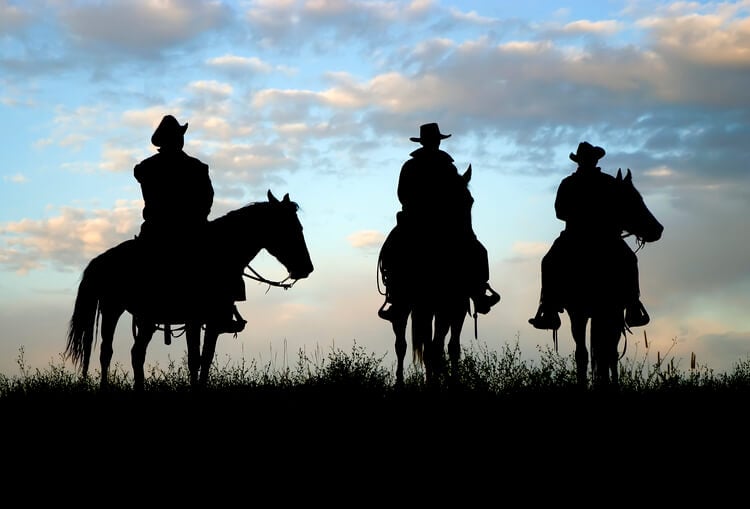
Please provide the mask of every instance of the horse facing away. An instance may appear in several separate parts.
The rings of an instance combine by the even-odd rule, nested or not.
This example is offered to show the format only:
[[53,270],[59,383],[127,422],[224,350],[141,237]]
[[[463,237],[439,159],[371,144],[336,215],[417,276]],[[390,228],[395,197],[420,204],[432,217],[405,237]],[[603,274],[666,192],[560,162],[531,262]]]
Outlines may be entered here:
[[[618,349],[620,338],[628,331],[624,318],[626,304],[622,296],[620,269],[616,264],[588,260],[585,253],[571,269],[570,277],[577,283],[563,289],[563,307],[569,316],[572,336],[575,342],[575,357],[578,383],[582,386],[587,385],[589,373],[589,351],[587,347],[587,327],[590,321],[589,339],[592,383],[596,387],[617,386],[619,382],[618,364],[620,356]],[[659,241],[664,228],[647,207],[640,192],[634,187],[630,168],[623,178],[622,171],[618,169],[616,177],[620,215],[619,219],[623,237],[633,235],[636,239],[637,251],[647,243]]]
[[[465,246],[451,246],[451,239],[443,239],[440,245],[442,250],[420,253],[418,261],[406,262],[403,254],[388,254],[386,250],[391,241],[387,239],[380,251],[378,260],[379,284],[381,279],[388,289],[386,301],[392,300],[389,318],[395,337],[395,349],[397,357],[396,386],[402,386],[404,382],[404,366],[407,349],[406,331],[408,322],[411,317],[412,362],[424,368],[427,383],[438,382],[446,372],[445,341],[449,335],[447,349],[450,362],[450,376],[454,381],[458,373],[460,357],[460,339],[465,319],[470,312],[470,293],[465,270],[454,265],[466,257],[452,255],[446,248],[464,250]],[[471,224],[471,209],[474,200],[468,188],[472,172],[470,164],[462,176],[466,188],[462,205],[462,216],[459,220],[460,228],[468,228],[473,236]],[[398,235],[398,225],[389,236]],[[403,239],[392,241],[398,245]],[[442,272],[442,278],[435,277]],[[388,256],[392,259],[385,263]],[[385,308],[381,307],[380,316]]]
[[[71,359],[84,378],[88,376],[91,352],[97,331],[101,334],[100,357],[101,376],[100,387],[106,389],[113,348],[114,332],[120,317],[126,310],[133,316],[134,345],[130,349],[135,391],[143,391],[145,382],[144,367],[147,347],[159,324],[172,325],[184,324],[191,386],[197,388],[207,383],[219,333],[216,316],[208,308],[224,288],[214,285],[201,288],[211,288],[217,292],[190,299],[173,292],[156,302],[151,297],[159,288],[159,281],[145,281],[139,274],[144,266],[138,263],[139,249],[136,239],[123,242],[92,259],[83,272],[68,330],[65,357]],[[286,195],[280,201],[268,190],[268,201],[252,203],[209,222],[208,233],[215,262],[224,273],[255,278],[243,272],[263,248],[287,269],[291,283],[262,281],[287,288],[312,273],[313,267],[297,212],[299,206]],[[204,274],[208,268],[201,266],[193,274],[198,281],[202,276],[213,281],[212,276]],[[205,331],[201,352],[200,337],[203,326]]]

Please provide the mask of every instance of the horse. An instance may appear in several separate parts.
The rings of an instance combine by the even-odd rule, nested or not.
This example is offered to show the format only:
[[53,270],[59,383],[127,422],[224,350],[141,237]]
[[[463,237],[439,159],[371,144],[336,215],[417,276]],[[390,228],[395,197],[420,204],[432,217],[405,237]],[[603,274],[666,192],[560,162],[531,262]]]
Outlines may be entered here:
[[[100,350],[101,390],[108,386],[108,375],[113,351],[112,344],[118,320],[125,311],[131,313],[134,343],[131,349],[134,391],[143,391],[145,382],[144,369],[147,347],[154,333],[164,324],[165,342],[169,343],[172,325],[183,325],[187,348],[190,385],[197,389],[207,384],[218,338],[221,333],[215,302],[226,302],[227,289],[216,280],[226,281],[227,274],[235,282],[242,284],[244,276],[287,289],[298,280],[308,277],[314,270],[298,215],[298,204],[290,200],[288,192],[280,201],[268,190],[267,201],[251,203],[208,222],[206,238],[211,240],[209,247],[214,266],[197,265],[183,289],[165,288],[166,274],[156,281],[148,281],[150,274],[144,276],[143,250],[138,239],[127,240],[93,258],[83,271],[68,329],[64,358],[71,360],[85,380],[88,376],[92,347],[98,330],[101,340]],[[282,282],[267,281],[250,267],[250,262],[264,249],[286,268],[289,276]],[[164,298],[158,299],[153,295],[172,289]],[[202,351],[200,341],[201,329],[205,329]],[[216,278],[217,266],[221,269],[222,278]]]
[[[583,249],[576,251],[577,261],[568,267],[567,284],[561,288],[562,306],[568,315],[572,334],[575,344],[575,360],[578,386],[588,386],[590,374],[593,387],[616,387],[619,383],[618,363],[621,357],[618,350],[620,339],[630,331],[624,319],[626,306],[622,290],[621,268],[614,264],[587,258],[591,250]],[[621,243],[625,237],[632,236],[636,239],[636,252],[646,244],[658,241],[662,235],[664,227],[647,207],[641,194],[634,185],[630,168],[624,176],[619,168],[615,178],[619,216],[617,219],[621,228]],[[590,353],[587,347],[587,328],[590,322],[588,342]],[[591,370],[589,374],[589,356]]]
[[[426,380],[430,384],[439,382],[446,372],[445,339],[449,339],[447,347],[450,364],[449,379],[455,381],[458,374],[461,349],[460,340],[466,316],[471,314],[470,290],[465,277],[465,270],[451,266],[457,262],[456,257],[447,253],[445,248],[442,252],[419,253],[420,260],[407,262],[403,245],[403,235],[397,224],[389,234],[380,250],[378,258],[378,288],[381,295],[386,295],[386,299],[379,311],[379,317],[390,320],[395,337],[395,349],[397,358],[396,375],[396,387],[404,385],[404,367],[407,348],[406,330],[408,322],[411,317],[412,363],[424,367]],[[472,173],[471,164],[461,176],[466,187],[461,208],[462,215],[458,222],[459,226],[474,235],[471,223],[471,210],[474,200],[468,188]],[[454,246],[449,239],[440,246],[449,245],[454,249],[463,250],[465,246]],[[435,271],[445,270],[445,277],[435,279]],[[381,281],[386,288],[385,292],[380,289]]]

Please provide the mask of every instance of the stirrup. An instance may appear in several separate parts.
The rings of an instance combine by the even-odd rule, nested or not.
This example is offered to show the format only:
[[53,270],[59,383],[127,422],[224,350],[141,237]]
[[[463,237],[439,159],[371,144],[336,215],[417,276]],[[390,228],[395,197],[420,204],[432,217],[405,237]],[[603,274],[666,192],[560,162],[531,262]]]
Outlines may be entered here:
[[550,330],[556,331],[561,325],[561,321],[558,313],[553,311],[549,312],[541,311],[534,317],[529,319],[528,322],[537,329],[544,330]]
[[[477,313],[482,314],[487,314],[495,304],[496,305],[501,299],[500,294],[493,289],[487,283],[482,293],[472,296],[474,304],[475,316]],[[487,295],[486,291],[490,291],[490,295]]]
[[[378,316],[382,319],[389,321],[392,321],[394,317],[393,314],[393,304],[386,300],[381,306],[378,311]],[[386,308],[387,304],[391,304],[387,309]]]
[[627,307],[625,314],[625,322],[628,328],[646,326],[650,321],[650,317],[648,313],[640,300],[637,303]]

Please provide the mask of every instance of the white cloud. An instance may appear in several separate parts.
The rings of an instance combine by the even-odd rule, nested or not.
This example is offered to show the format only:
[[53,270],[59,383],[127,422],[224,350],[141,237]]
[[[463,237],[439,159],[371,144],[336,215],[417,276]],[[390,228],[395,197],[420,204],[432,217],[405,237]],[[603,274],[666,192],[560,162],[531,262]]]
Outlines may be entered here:
[[575,34],[585,34],[589,33],[605,35],[611,35],[617,33],[622,27],[621,23],[614,20],[591,21],[587,20],[579,20],[566,24],[562,29],[562,33]]
[[27,25],[31,17],[30,13],[19,6],[9,4],[7,0],[2,0],[0,3],[0,36],[20,29]]
[[226,54],[222,56],[211,58],[206,62],[211,66],[231,70],[245,70],[258,73],[268,73],[273,70],[273,66],[257,57],[245,57],[237,55]]
[[112,209],[90,211],[68,207],[61,208],[59,215],[40,220],[26,219],[10,222],[0,225],[0,261],[6,268],[23,274],[30,270],[48,266],[62,270],[79,269],[91,258],[135,234],[138,226],[136,219],[140,217],[141,202],[123,203]]
[[200,80],[188,84],[188,87],[193,93],[204,94],[221,99],[230,96],[233,91],[233,87],[229,84],[220,82],[213,80]]
[[364,230],[353,233],[347,237],[351,246],[357,248],[362,248],[381,247],[385,239],[385,235],[382,232],[373,230]]
[[75,4],[59,11],[60,17],[65,27],[79,44],[90,47],[103,45],[111,48],[142,54],[161,51],[194,38],[198,34],[217,28],[229,18],[230,10],[226,5],[219,2],[205,2],[198,0],[189,0],[166,2],[147,0],[115,0],[107,3],[85,4]]
[[20,173],[17,173],[13,175],[4,175],[3,178],[4,181],[19,184],[23,184],[28,182],[28,178],[24,175]]

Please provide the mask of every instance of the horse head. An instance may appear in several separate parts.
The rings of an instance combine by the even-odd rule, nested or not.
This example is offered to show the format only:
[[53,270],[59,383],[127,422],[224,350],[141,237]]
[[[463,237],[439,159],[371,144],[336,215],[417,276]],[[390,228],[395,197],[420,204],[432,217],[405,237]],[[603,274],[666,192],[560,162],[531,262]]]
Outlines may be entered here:
[[287,269],[290,279],[295,280],[303,279],[309,276],[313,270],[313,266],[303,233],[303,228],[297,215],[298,209],[298,204],[290,200],[288,192],[280,201],[270,190],[267,192],[269,212],[268,238],[264,248]]
[[468,186],[472,176],[472,166],[470,163],[466,170],[462,176],[463,179],[466,185]]
[[658,241],[662,235],[664,227],[655,217],[646,205],[641,194],[634,186],[630,169],[627,169],[624,177],[620,168],[617,170],[616,181],[621,192],[620,196],[622,209],[622,229],[626,232],[635,236],[640,244]]
[[463,223],[462,227],[472,229],[471,209],[473,208],[474,199],[469,189],[469,185],[472,175],[472,166],[470,163],[461,177],[465,185],[465,190],[463,190],[464,194],[462,198],[460,211],[463,218]]

